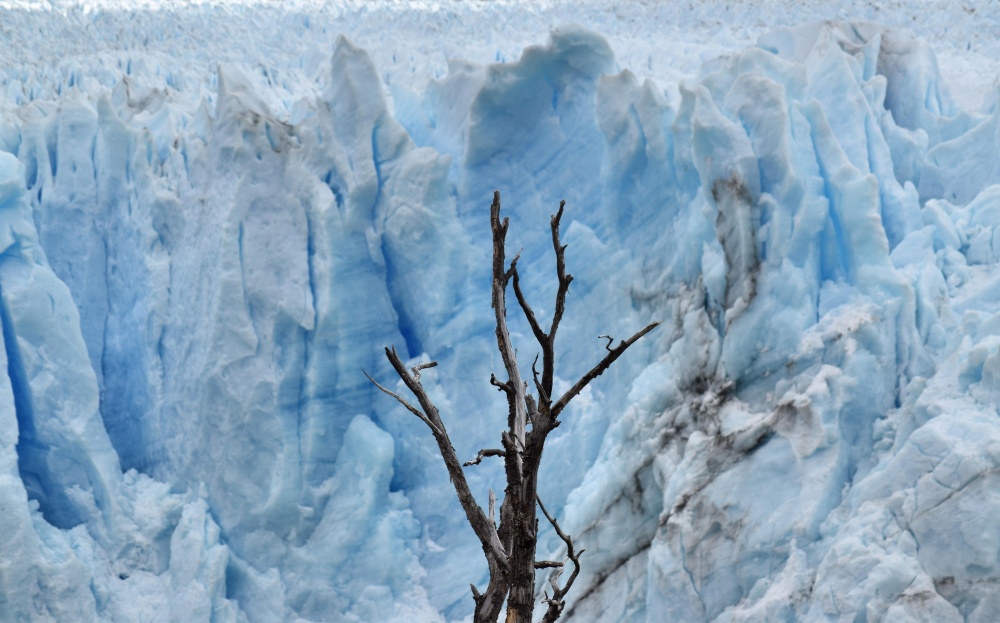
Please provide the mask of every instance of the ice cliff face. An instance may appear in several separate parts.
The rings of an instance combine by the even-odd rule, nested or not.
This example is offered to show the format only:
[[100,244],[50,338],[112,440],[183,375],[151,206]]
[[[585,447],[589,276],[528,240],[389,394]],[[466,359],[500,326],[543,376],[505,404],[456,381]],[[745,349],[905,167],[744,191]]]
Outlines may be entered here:
[[[653,318],[666,321],[571,408],[545,456],[542,494],[586,552],[570,621],[993,621],[1000,617],[1000,534],[992,519],[1000,510],[1000,314],[1000,172],[997,168],[997,111],[965,113],[951,101],[929,46],[902,33],[862,24],[825,23],[772,31],[752,46],[710,61],[681,83],[655,84],[619,67],[607,40],[579,27],[561,27],[514,62],[487,65],[453,61],[446,75],[418,89],[386,84],[368,53],[341,36],[328,56],[301,57],[299,70],[224,62],[212,71],[145,60],[140,51],[60,70],[42,80],[21,67],[4,67],[0,131],[0,357],[0,621],[362,621],[462,619],[472,611],[467,585],[487,572],[425,428],[370,386],[360,371],[393,379],[380,353],[385,344],[441,364],[426,376],[461,456],[495,444],[505,413],[487,378],[499,365],[490,320],[487,205],[497,187],[512,218],[511,248],[521,248],[527,294],[542,314],[554,286],[545,226],[559,199],[567,199],[567,260],[575,278],[558,348],[562,383],[570,383],[602,354],[601,334],[627,335]],[[500,469],[485,464],[469,471],[477,494],[499,485]],[[559,540],[545,532],[540,547],[558,557]],[[525,353],[531,349],[529,328],[514,324]]]

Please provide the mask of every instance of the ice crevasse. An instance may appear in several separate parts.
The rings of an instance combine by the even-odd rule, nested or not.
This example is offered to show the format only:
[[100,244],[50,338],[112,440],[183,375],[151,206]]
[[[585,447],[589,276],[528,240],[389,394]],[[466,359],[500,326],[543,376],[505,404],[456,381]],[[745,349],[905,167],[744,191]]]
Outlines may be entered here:
[[[6,68],[0,124],[0,535],[0,621],[458,621],[471,615],[468,582],[482,583],[487,571],[424,425],[371,387],[360,369],[390,382],[381,348],[393,343],[410,359],[440,362],[425,378],[462,456],[495,444],[505,411],[486,379],[500,366],[489,313],[488,202],[496,187],[512,220],[509,248],[521,249],[526,293],[542,316],[554,291],[546,225],[560,198],[567,200],[567,262],[575,277],[558,346],[559,382],[568,387],[604,350],[599,334],[627,335],[653,318],[665,322],[568,410],[543,462],[542,496],[586,552],[568,621],[994,621],[1000,618],[1000,420],[1000,230],[999,109],[961,111],[952,103],[927,43],[867,24],[826,23],[772,31],[747,49],[705,63],[697,76],[673,85],[637,80],[598,33],[566,25],[514,62],[482,65],[453,60],[447,75],[418,90],[384,83],[368,54],[343,37],[309,75],[225,63],[203,78],[137,61],[72,69],[57,88]],[[500,466],[484,464],[468,472],[477,495],[500,482]],[[530,329],[511,318],[521,350],[531,351]],[[546,529],[540,549],[559,557],[560,540]]]

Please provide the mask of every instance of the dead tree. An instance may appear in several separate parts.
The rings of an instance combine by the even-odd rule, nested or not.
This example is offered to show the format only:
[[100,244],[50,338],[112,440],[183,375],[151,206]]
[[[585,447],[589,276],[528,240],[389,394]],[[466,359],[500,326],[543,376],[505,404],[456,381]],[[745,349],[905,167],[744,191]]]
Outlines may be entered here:
[[[495,191],[491,211],[493,248],[492,295],[497,343],[508,379],[501,381],[491,374],[490,383],[506,395],[508,406],[507,429],[500,434],[501,448],[482,449],[465,467],[477,464],[487,457],[503,458],[507,484],[496,524],[494,491],[490,490],[488,513],[476,502],[439,413],[420,383],[421,371],[438,365],[433,361],[407,369],[394,347],[385,348],[386,355],[397,374],[418,402],[419,408],[364,374],[383,392],[393,397],[429,427],[436,440],[461,505],[482,546],[489,569],[489,582],[484,593],[471,585],[475,606],[474,623],[496,623],[506,599],[507,607],[506,623],[531,623],[535,601],[535,569],[554,568],[549,580],[553,594],[545,593],[545,623],[557,621],[565,606],[565,597],[579,573],[582,550],[577,550],[570,536],[563,531],[537,495],[538,472],[546,438],[560,423],[558,418],[569,402],[625,352],[628,348],[660,323],[653,322],[616,346],[609,337],[604,357],[559,398],[553,396],[556,334],[563,316],[567,293],[573,277],[565,272],[565,246],[560,243],[559,228],[565,202],[561,202],[557,213],[551,217],[551,235],[556,258],[557,290],[552,321],[547,332],[542,329],[520,287],[516,256],[507,268],[504,248],[509,219],[500,220],[500,195]],[[542,370],[537,372],[538,354],[532,366],[533,395],[521,377],[506,321],[506,292],[510,283],[518,303],[540,347]],[[537,527],[536,505],[568,548],[564,561],[536,561]],[[558,581],[568,561],[574,568],[562,585]]]

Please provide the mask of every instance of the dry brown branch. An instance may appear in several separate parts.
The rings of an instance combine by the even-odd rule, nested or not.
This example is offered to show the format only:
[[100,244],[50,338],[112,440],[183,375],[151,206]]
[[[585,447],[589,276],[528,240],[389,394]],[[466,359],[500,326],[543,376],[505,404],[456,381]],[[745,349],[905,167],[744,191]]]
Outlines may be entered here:
[[491,302],[495,313],[496,325],[495,333],[497,338],[498,347],[508,378],[506,382],[510,410],[508,418],[511,431],[523,446],[526,424],[526,417],[522,384],[517,364],[515,349],[510,339],[506,321],[506,287],[512,273],[516,271],[516,256],[510,273],[506,270],[504,248],[509,221],[506,217],[501,221],[499,217],[500,211],[500,192],[495,190],[491,211],[491,228],[493,235],[493,273]]
[[384,393],[394,398],[426,424],[433,432],[438,432],[435,426],[427,417],[427,416],[410,404],[402,397],[381,385],[376,381],[362,369],[363,374],[380,390]]
[[579,559],[585,550],[576,552],[571,537],[564,533],[554,518],[544,506],[540,498],[536,496],[537,503],[543,514],[553,527],[556,533],[567,546],[567,557],[574,565],[573,571],[563,587],[558,587],[558,579],[565,567],[564,563],[557,564],[558,569],[549,580],[554,592],[552,597],[547,600],[548,607],[542,623],[554,623],[559,617],[565,607],[565,596],[572,586],[578,576],[580,569]]
[[532,309],[526,300],[520,287],[519,275],[516,269],[513,273],[512,284],[515,295],[529,325],[540,346],[544,349],[548,342],[548,337],[541,328]]
[[460,502],[471,526],[479,538],[488,557],[494,557],[501,567],[509,565],[507,553],[501,544],[495,527],[475,501],[464,475],[453,446],[437,410],[423,388],[419,380],[415,378],[406,369],[395,348],[385,348],[386,356],[401,379],[418,400],[435,437]]
[[498,449],[481,449],[477,454],[475,459],[463,463],[463,467],[467,467],[480,464],[484,458],[494,456],[505,457],[505,451]]
[[592,381],[605,371],[634,343],[659,325],[659,321],[651,323],[635,334],[612,349],[607,355],[564,394],[552,407],[552,418],[557,417],[570,401]]
[[[437,365],[433,361],[406,368],[394,348],[386,348],[386,355],[399,377],[419,403],[419,408],[365,375],[381,391],[394,398],[429,427],[433,434],[466,517],[481,543],[489,569],[489,581],[485,592],[470,584],[475,606],[474,623],[495,623],[506,602],[508,623],[531,623],[535,603],[534,582],[537,569],[553,569],[549,579],[554,592],[551,598],[546,594],[545,623],[553,623],[565,608],[565,596],[580,572],[579,553],[537,496],[538,472],[547,435],[558,426],[557,416],[578,393],[612,364],[632,344],[659,324],[653,323],[612,349],[613,340],[608,338],[607,355],[556,402],[552,403],[555,357],[555,337],[564,313],[569,286],[574,278],[565,272],[565,245],[561,244],[559,229],[566,202],[561,202],[558,211],[550,220],[552,243],[556,258],[557,289],[552,323],[545,333],[521,289],[516,255],[507,267],[505,245],[509,219],[500,217],[500,195],[495,191],[489,214],[493,241],[491,304],[494,311],[497,345],[508,379],[501,381],[491,374],[489,383],[504,393],[508,408],[507,428],[500,433],[502,448],[480,449],[475,459],[461,465],[438,412],[420,382],[421,372]],[[541,371],[537,370],[538,355],[532,365],[532,378],[538,399],[528,392],[528,385],[521,378],[517,362],[517,352],[511,340],[506,321],[506,288],[511,283],[517,300],[541,350]],[[474,500],[462,468],[478,464],[491,455],[503,458],[506,483],[503,501],[499,508],[499,526],[496,522],[496,495],[489,489],[488,514]],[[566,561],[535,560],[537,541],[537,508],[541,510],[568,548]],[[563,587],[558,586],[567,561],[572,561],[575,568]]]
[[421,375],[421,370],[432,368],[438,365],[436,361],[432,361],[427,363],[419,364],[411,368],[411,371],[415,379],[419,380]]
[[[569,286],[573,279],[572,275],[567,274],[565,268],[565,251],[567,246],[561,244],[559,231],[561,219],[564,211],[565,201],[561,201],[557,214],[551,217],[550,223],[553,247],[556,255],[558,286],[554,313],[549,334],[549,339],[554,342],[555,336],[565,310],[565,301]],[[551,387],[547,386],[551,392]]]

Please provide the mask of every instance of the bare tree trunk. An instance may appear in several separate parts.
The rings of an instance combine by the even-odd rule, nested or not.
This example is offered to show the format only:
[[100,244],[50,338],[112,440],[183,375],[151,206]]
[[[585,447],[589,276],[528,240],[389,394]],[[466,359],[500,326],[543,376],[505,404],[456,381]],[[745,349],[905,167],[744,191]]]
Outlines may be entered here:
[[515,545],[511,558],[510,588],[506,623],[531,623],[534,604],[535,564],[538,524],[535,511],[537,484],[538,456],[530,456],[528,451],[535,450],[540,453],[542,445],[536,444],[537,448],[526,448],[523,458],[523,479],[518,488],[513,505],[515,509],[514,541]]
[[[516,257],[506,267],[505,248],[508,219],[500,220],[500,195],[495,191],[490,213],[493,242],[492,279],[492,305],[495,315],[497,344],[507,375],[507,381],[501,381],[491,374],[490,383],[505,393],[508,404],[508,428],[501,433],[502,449],[483,449],[466,467],[480,463],[486,457],[495,456],[504,458],[506,484],[498,528],[493,518],[494,502],[492,489],[488,516],[475,501],[439,414],[420,383],[420,370],[435,367],[435,362],[421,364],[408,371],[393,348],[386,348],[386,354],[400,378],[420,404],[420,410],[368,377],[380,390],[396,399],[430,428],[436,440],[465,514],[482,545],[491,577],[484,595],[472,586],[475,608],[474,623],[496,623],[506,599],[507,607],[506,623],[531,623],[535,601],[535,572],[540,567],[556,569],[549,580],[553,593],[544,600],[548,605],[543,623],[555,623],[565,607],[565,596],[580,572],[579,557],[584,550],[576,551],[571,538],[563,532],[554,518],[546,510],[537,494],[538,474],[546,438],[559,424],[558,416],[573,398],[606,369],[632,344],[660,324],[655,321],[612,349],[613,339],[608,336],[607,355],[556,401],[552,402],[555,336],[564,312],[565,300],[572,277],[565,272],[564,246],[560,242],[559,227],[565,202],[551,219],[552,244],[555,252],[558,286],[552,322],[548,332],[542,329],[520,288]],[[511,281],[518,302],[541,349],[542,365],[541,377],[533,363],[532,374],[537,397],[527,392],[527,384],[522,379],[506,322],[506,290]],[[536,561],[538,524],[536,503],[567,547],[566,560],[573,562],[574,571],[561,587],[558,581],[566,562]]]

